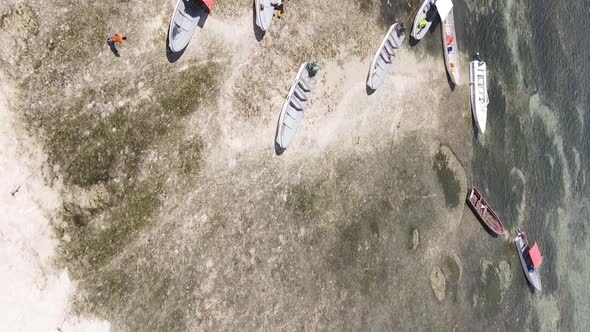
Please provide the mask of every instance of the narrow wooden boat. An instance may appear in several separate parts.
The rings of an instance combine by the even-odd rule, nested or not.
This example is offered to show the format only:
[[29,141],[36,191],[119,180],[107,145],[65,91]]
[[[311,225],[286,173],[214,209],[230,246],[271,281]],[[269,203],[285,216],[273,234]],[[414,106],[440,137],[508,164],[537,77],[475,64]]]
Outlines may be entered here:
[[453,10],[451,9],[446,16],[439,12],[442,24],[441,25],[442,39],[444,58],[447,71],[451,81],[456,85],[460,85],[459,66],[460,57],[457,44],[457,40],[455,31],[455,27]]
[[539,268],[542,262],[542,256],[536,241],[530,248],[526,233],[519,229],[515,241],[516,249],[525,275],[529,283],[538,291],[542,291],[542,286],[539,272]]
[[467,199],[467,203],[478,219],[488,230],[497,235],[503,235],[505,231],[504,227],[500,219],[491,207],[475,187],[472,187]]

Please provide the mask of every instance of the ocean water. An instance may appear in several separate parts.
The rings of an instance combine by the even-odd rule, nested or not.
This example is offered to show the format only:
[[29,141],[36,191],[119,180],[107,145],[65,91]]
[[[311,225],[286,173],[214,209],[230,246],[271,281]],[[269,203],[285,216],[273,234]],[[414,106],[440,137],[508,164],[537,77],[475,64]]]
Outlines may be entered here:
[[[571,1],[487,1],[484,7],[461,1],[455,1],[455,17],[461,17],[458,29],[463,51],[470,55],[478,51],[487,62],[490,103],[488,110],[488,129],[484,137],[474,138],[473,182],[483,188],[490,200],[494,202],[512,233],[518,228],[526,229],[530,238],[539,242],[544,258],[541,273],[544,289],[541,294],[516,294],[512,304],[534,307],[532,322],[545,329],[560,328],[564,329],[587,330],[590,326],[588,293],[590,289],[584,284],[590,279],[588,233],[589,206],[588,165],[589,152],[588,147],[590,72],[590,38],[587,32],[590,24],[586,18],[590,8],[590,2],[581,0]],[[516,310],[523,315],[527,310]]]

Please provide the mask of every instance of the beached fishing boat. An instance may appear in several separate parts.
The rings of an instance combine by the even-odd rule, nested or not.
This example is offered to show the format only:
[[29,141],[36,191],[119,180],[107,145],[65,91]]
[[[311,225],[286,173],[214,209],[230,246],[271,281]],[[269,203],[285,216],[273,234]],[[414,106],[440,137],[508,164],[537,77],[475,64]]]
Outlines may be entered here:
[[285,149],[290,145],[294,138],[297,129],[303,117],[303,113],[309,101],[312,92],[315,86],[317,79],[317,74],[319,67],[314,63],[306,63],[302,64],[291,87],[287,97],[283,105],[278,122],[278,127],[276,137],[276,142],[281,149]]
[[272,4],[272,0],[255,0],[256,25],[263,31],[266,31],[270,27],[274,14],[274,7]]
[[[456,85],[460,85],[459,74],[459,66],[460,56],[458,51],[457,40],[455,30],[454,16],[451,2],[451,8],[439,6],[439,1],[437,1],[437,7],[439,10],[439,14],[441,18],[441,26],[443,50],[445,63],[448,74],[452,83]],[[448,12],[441,11],[442,7],[444,11],[448,8]]]
[[516,249],[519,256],[522,268],[526,277],[529,282],[536,290],[541,291],[542,287],[539,271],[538,270],[542,262],[542,257],[538,246],[536,242],[530,248],[526,233],[519,229],[515,240]]
[[436,12],[434,4],[436,0],[424,0],[417,12],[415,16],[412,28],[411,37],[417,41],[423,38],[429,30],[432,23],[436,17]]
[[488,203],[474,186],[468,194],[467,203],[478,219],[488,230],[497,235],[501,235],[504,234],[504,227],[500,219]]
[[185,49],[188,45],[197,27],[203,27],[205,21],[216,1],[217,0],[178,0],[170,23],[168,37],[168,46],[172,52],[179,52]]
[[395,22],[388,31],[380,45],[371,63],[367,82],[367,86],[373,90],[376,90],[383,82],[386,76],[392,61],[392,57],[397,53],[405,37],[405,32],[406,28],[403,23],[399,24]]
[[470,63],[470,86],[471,102],[473,117],[479,131],[483,134],[485,131],[487,119],[487,106],[489,102],[487,90],[487,74],[486,63],[479,58],[479,53],[476,53],[475,60]]

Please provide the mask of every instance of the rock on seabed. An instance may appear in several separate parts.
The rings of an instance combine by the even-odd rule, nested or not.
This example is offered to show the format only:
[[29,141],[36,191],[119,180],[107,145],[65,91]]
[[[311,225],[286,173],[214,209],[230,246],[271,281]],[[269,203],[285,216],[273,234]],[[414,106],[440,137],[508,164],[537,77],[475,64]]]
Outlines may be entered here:
[[438,266],[434,266],[430,276],[431,284],[431,286],[435,294],[436,298],[440,301],[444,300],[445,296],[445,290],[446,286],[445,277],[440,267]]

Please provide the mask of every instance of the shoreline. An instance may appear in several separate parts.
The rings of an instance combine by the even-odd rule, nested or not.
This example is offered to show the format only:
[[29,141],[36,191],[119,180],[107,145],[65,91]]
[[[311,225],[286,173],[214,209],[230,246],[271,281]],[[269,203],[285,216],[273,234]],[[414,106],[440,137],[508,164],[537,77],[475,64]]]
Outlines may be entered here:
[[75,292],[76,286],[65,269],[56,269],[54,265],[55,251],[57,244],[50,222],[60,204],[57,190],[46,186],[40,172],[44,158],[42,152],[22,130],[14,127],[16,123],[12,112],[9,108],[9,100],[15,96],[5,83],[0,83],[0,170],[0,198],[0,219],[2,223],[0,234],[2,241],[0,248],[2,264],[0,268],[1,283],[6,286],[0,299],[0,320],[6,330],[53,330],[60,327],[65,330],[108,331],[108,323],[78,318],[70,315],[70,296]]

